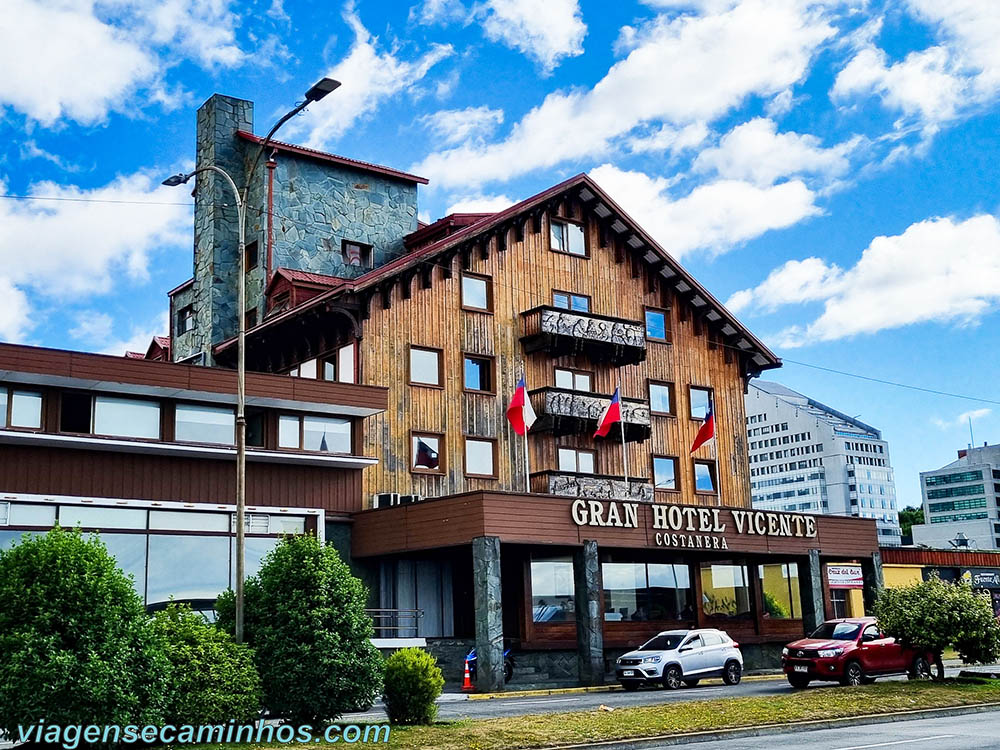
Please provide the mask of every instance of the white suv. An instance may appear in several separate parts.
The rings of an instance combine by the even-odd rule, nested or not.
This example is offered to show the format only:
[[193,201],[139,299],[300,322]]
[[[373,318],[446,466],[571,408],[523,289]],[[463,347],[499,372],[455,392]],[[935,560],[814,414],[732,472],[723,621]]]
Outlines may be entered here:
[[690,687],[696,686],[701,678],[721,676],[726,685],[737,685],[742,678],[743,658],[738,645],[725,632],[713,629],[663,631],[635,650],[627,653],[616,660],[616,676],[626,691],[632,691],[644,684],[661,684],[670,689],[679,688],[682,683]]

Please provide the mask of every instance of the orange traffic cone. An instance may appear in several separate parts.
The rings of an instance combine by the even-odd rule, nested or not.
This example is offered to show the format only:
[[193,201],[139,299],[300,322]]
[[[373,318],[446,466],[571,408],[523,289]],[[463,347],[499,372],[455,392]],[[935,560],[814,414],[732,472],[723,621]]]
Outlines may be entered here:
[[471,678],[468,659],[465,660],[464,678],[462,687],[462,691],[471,691],[475,689],[471,681]]

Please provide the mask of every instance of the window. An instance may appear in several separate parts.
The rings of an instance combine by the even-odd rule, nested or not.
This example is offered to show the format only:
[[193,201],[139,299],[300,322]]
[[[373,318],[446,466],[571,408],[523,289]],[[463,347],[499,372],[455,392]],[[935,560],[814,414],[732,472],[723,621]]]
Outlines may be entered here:
[[281,414],[279,418],[279,430],[278,447],[322,452],[350,454],[352,446],[352,424],[350,419],[314,416],[310,415],[295,415]]
[[648,387],[649,391],[650,411],[655,414],[670,415],[674,415],[674,387],[672,383],[649,381]]
[[654,490],[679,490],[679,472],[678,459],[674,457],[658,456],[654,456],[652,460],[653,464]]
[[465,442],[465,474],[469,476],[496,477],[495,460],[496,442],[491,439],[476,438],[466,437]]
[[715,463],[708,461],[694,461],[695,477],[695,488],[696,492],[716,493],[717,489]]
[[493,359],[489,357],[470,355],[464,355],[464,390],[485,393],[494,393],[493,376]]
[[60,432],[89,434],[92,429],[92,420],[91,416],[93,397],[91,393],[62,392],[60,396]]
[[555,368],[555,387],[584,392],[592,392],[592,372],[572,370],[563,368]]
[[695,619],[694,596],[688,565],[603,562],[602,575],[604,594],[604,619],[609,622],[659,620],[691,620]]
[[707,417],[712,401],[712,393],[711,389],[693,386],[689,387],[690,401],[690,416],[692,419],[703,420]]
[[59,524],[64,528],[73,528],[77,526],[88,528],[145,529],[147,525],[147,510],[75,505],[61,505],[59,509]]
[[560,471],[591,474],[595,473],[595,452],[588,450],[580,450],[569,448],[558,448],[558,463]]
[[168,535],[149,535],[148,557],[147,604],[153,604],[167,601],[172,597],[179,599],[213,599],[230,586],[230,540],[224,536]]
[[311,368],[311,375],[299,374],[304,377],[318,377],[324,381],[353,383],[356,379],[355,358],[355,343],[349,343],[338,348],[330,355],[320,360],[317,366]]
[[104,396],[95,396],[93,408],[93,434],[137,438],[158,439],[160,435],[160,407],[158,402],[144,400],[120,398]]
[[751,613],[749,580],[747,566],[739,564],[702,563],[700,567],[702,586],[702,602],[704,614],[709,617],[722,617],[733,618],[747,616]]
[[441,458],[443,435],[435,433],[413,433],[411,437],[411,471],[420,472],[443,473],[443,462]]
[[575,622],[574,574],[572,559],[567,557],[563,558],[533,559],[530,564],[532,608],[532,618],[534,623]]
[[553,306],[557,308],[570,310],[580,312],[590,312],[590,297],[567,292],[553,291]]
[[442,386],[441,376],[442,364],[442,352],[439,350],[410,346],[410,383],[420,385]]
[[646,338],[653,341],[669,342],[670,338],[669,333],[669,311],[665,310],[647,308],[645,311],[645,318]]
[[188,305],[178,310],[177,315],[176,326],[178,334],[183,334],[192,330],[195,328],[195,317],[193,305]]
[[259,260],[258,243],[257,241],[253,241],[245,246],[245,270],[249,272],[257,267]]
[[235,414],[232,408],[189,404],[177,404],[175,411],[175,440],[230,445],[235,443]]
[[344,265],[362,268],[372,268],[372,247],[370,245],[346,239],[342,241],[342,254]]
[[244,325],[247,330],[256,326],[258,321],[258,316],[256,308],[246,310],[244,317]]
[[462,274],[462,309],[481,311],[492,311],[492,280],[488,277],[484,277]]
[[800,593],[797,563],[759,564],[758,573],[762,584],[764,616],[773,619],[797,619],[802,617]]
[[552,250],[582,257],[586,257],[587,253],[583,227],[581,225],[563,220],[551,219],[550,224],[550,246]]

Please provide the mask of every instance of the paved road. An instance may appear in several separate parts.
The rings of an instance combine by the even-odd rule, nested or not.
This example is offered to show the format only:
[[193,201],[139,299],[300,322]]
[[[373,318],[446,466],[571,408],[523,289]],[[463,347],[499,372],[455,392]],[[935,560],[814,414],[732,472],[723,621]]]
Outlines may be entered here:
[[946,750],[983,750],[1000,749],[1000,711],[911,721],[891,722],[833,729],[799,732],[685,744],[693,750],[759,750],[762,746],[772,750],[799,750],[804,747],[814,750]]

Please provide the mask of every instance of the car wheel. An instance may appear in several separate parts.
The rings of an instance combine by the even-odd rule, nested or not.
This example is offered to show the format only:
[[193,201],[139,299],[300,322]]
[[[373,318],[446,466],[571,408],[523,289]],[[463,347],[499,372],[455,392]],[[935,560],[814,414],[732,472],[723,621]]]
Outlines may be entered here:
[[908,674],[908,678],[912,680],[923,680],[930,679],[932,675],[930,663],[926,657],[922,656],[918,656],[914,659],[911,671]]
[[804,689],[808,687],[810,680],[807,676],[789,674],[787,677],[789,684],[796,689]]
[[742,667],[739,662],[732,660],[725,665],[723,676],[723,680],[726,685],[734,686],[740,683],[742,676]]
[[664,672],[663,677],[663,683],[666,688],[673,690],[678,689],[682,683],[682,674],[681,670],[677,665],[668,667]]
[[623,689],[627,692],[634,692],[638,690],[639,686],[639,682],[623,682],[622,685]]
[[865,677],[864,672],[859,662],[855,661],[851,661],[844,667],[844,674],[841,680],[841,684],[845,686],[851,686],[855,687],[863,684]]
[[688,688],[692,688],[697,687],[701,679],[686,679],[682,681]]

